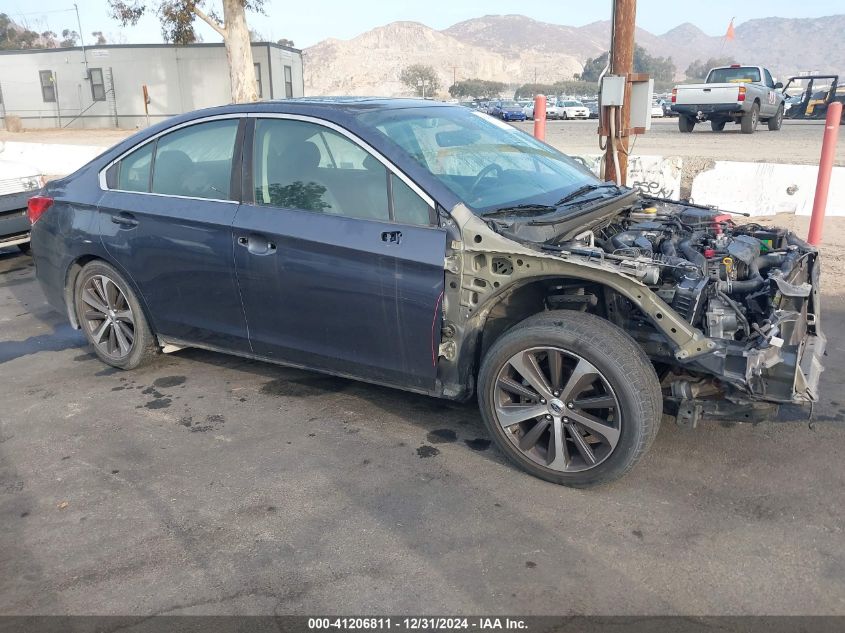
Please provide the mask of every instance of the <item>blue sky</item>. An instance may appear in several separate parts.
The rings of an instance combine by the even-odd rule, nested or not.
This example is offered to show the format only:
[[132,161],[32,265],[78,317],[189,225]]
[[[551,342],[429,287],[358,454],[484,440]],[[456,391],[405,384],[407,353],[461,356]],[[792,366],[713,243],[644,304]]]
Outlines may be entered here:
[[[266,0],[267,16],[252,15],[249,23],[267,39],[290,38],[300,47],[309,46],[327,37],[347,39],[378,25],[397,20],[413,20],[441,29],[463,20],[488,14],[520,13],[536,19],[553,23],[579,26],[610,17],[611,0],[524,0],[518,3],[508,0],[466,1],[462,0],[311,0],[307,2],[284,0]],[[734,0],[708,0],[705,10],[694,11],[695,3],[666,0],[638,0],[637,25],[659,35],[685,21],[692,22],[711,35],[723,35],[731,17],[736,16],[736,24],[758,17],[817,17],[844,12],[843,0],[770,0],[765,3],[738,3]],[[38,31],[77,28],[72,0],[39,0],[37,11],[28,0],[0,0],[0,11]],[[77,0],[84,34],[100,30],[128,43],[161,42],[159,23],[153,15],[145,17],[135,29],[123,29],[106,15],[105,0]],[[198,29],[206,42],[219,41],[217,34],[203,24]],[[214,6],[216,0],[205,0],[209,6]]]

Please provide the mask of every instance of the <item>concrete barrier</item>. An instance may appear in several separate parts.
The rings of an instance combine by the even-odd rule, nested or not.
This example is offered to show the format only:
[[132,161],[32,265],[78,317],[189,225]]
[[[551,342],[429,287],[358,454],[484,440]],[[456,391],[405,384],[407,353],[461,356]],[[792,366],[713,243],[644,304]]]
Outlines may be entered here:
[[[693,179],[691,195],[694,202],[757,215],[770,215],[778,213],[793,213],[797,215],[811,215],[818,171],[818,166],[763,163],[751,163],[727,161],[715,161],[713,168],[702,172]],[[826,216],[845,216],[845,167],[833,167]]]

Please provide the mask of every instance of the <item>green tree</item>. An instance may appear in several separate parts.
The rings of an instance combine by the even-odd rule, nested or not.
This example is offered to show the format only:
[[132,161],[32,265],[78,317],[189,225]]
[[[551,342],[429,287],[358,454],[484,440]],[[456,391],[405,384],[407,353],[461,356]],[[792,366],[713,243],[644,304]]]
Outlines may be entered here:
[[506,88],[503,82],[484,80],[475,78],[455,82],[448,90],[451,96],[455,98],[461,98],[466,97],[480,99],[488,99],[498,95]]
[[[673,80],[676,69],[671,57],[665,58],[651,55],[642,47],[635,44],[633,64],[633,72],[649,74],[657,82],[669,82]],[[586,61],[584,69],[580,76],[581,80],[586,81],[597,82],[601,73],[608,66],[609,52],[606,51],[595,58],[591,58]]]
[[62,32],[62,39],[59,43],[59,47],[66,48],[76,46],[79,35],[77,32],[69,29],[64,29]]
[[731,57],[719,57],[717,58],[710,58],[705,61],[698,59],[692,62],[685,71],[685,75],[688,79],[695,80],[704,80],[710,69],[715,67],[728,66],[737,62]]
[[435,93],[440,87],[439,79],[433,67],[421,64],[413,64],[404,68],[400,74],[400,81],[408,87],[414,90],[417,96],[429,96]]
[[282,39],[277,40],[277,44],[283,46],[291,47],[291,48],[295,47],[294,41],[286,38],[282,38]]
[[222,37],[226,50],[229,70],[232,98],[235,103],[258,101],[257,86],[250,43],[250,33],[246,18],[247,11],[263,13],[264,0],[222,0],[222,18],[211,12],[204,11],[205,0],[108,0],[112,17],[124,26],[137,24],[138,20],[148,11],[155,11],[160,20],[164,41],[187,45],[198,40],[194,27],[196,17],[205,22]]
[[95,45],[103,45],[107,44],[107,40],[105,36],[102,31],[95,31],[90,34],[95,38]]

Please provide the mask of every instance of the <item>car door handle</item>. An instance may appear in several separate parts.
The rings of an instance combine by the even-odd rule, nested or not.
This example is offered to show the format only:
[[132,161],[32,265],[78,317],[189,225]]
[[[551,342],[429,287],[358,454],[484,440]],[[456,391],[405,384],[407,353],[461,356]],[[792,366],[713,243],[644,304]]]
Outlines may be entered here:
[[391,244],[399,244],[401,240],[402,236],[401,231],[389,231],[381,233],[381,240],[386,243]]
[[274,254],[277,250],[276,244],[265,237],[260,235],[251,235],[249,236],[240,236],[236,239],[238,245],[246,248],[251,254],[260,255],[267,255]]
[[139,225],[139,221],[135,217],[130,214],[126,213],[122,213],[120,214],[112,215],[111,218],[112,222],[121,226],[125,228],[131,228],[135,227]]

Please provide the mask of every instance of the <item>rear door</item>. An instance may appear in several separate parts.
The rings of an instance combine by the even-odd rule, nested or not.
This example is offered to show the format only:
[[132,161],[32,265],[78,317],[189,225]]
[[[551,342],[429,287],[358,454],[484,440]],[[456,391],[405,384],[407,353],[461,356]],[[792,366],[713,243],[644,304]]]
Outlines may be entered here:
[[237,210],[240,184],[240,163],[236,159],[245,121],[237,115],[190,123],[163,134],[126,155],[106,171],[106,191],[100,202],[100,233],[105,246],[114,261],[124,269],[138,288],[149,309],[156,332],[170,339],[208,347],[240,351],[249,351],[246,324],[234,274],[231,226]]
[[252,167],[245,170],[244,201],[234,221],[235,263],[254,353],[267,357],[326,371],[426,390],[434,389],[447,232],[436,226],[431,201],[402,176],[388,169],[386,161],[340,128],[326,122],[286,115],[276,118],[254,118],[254,134],[247,133],[243,157]]

